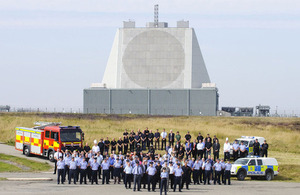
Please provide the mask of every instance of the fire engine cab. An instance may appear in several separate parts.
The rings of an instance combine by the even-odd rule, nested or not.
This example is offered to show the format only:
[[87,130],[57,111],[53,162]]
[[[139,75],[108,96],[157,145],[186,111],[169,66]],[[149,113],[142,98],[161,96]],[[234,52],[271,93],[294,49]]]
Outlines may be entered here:
[[54,161],[54,153],[58,150],[56,149],[60,149],[65,142],[67,148],[71,146],[72,142],[75,149],[79,147],[79,143],[81,146],[84,139],[84,134],[79,126],[61,126],[60,127],[61,123],[52,123],[46,122],[48,123],[35,123],[36,125],[40,125],[32,128],[20,127],[16,127],[16,137],[15,146],[16,150],[22,151],[24,155],[28,156],[31,154],[47,157],[50,161]]

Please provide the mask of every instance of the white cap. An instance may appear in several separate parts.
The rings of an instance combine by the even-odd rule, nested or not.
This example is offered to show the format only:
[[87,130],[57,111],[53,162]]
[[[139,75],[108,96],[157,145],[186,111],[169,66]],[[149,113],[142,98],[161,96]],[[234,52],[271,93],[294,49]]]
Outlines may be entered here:
[[97,142],[98,141],[94,140],[94,144],[97,144]]
[[227,136],[226,141],[228,141],[228,137]]

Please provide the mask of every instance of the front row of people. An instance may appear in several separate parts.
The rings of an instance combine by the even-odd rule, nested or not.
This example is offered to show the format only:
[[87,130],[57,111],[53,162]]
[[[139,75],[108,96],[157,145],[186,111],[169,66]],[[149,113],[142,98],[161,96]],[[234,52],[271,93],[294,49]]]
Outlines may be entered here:
[[[114,182],[119,184],[122,177],[126,188],[126,189],[131,188],[131,183],[134,182],[133,191],[140,191],[143,183],[145,189],[148,184],[148,191],[155,191],[157,183],[159,184],[160,191],[168,191],[169,186],[175,192],[178,185],[180,192],[185,183],[187,190],[191,182],[191,173],[194,184],[198,184],[202,183],[210,185],[210,180],[214,179],[214,184],[218,184],[221,185],[221,181],[226,185],[226,180],[230,186],[230,173],[231,165],[230,160],[226,163],[222,160],[217,159],[215,163],[211,158],[206,159],[198,159],[192,163],[186,159],[182,165],[178,160],[174,161],[164,160],[161,166],[161,161],[147,160],[139,161],[137,156],[135,159],[131,160],[128,158],[124,160],[117,158],[113,165],[113,170]],[[102,168],[102,184],[109,184],[111,165],[107,157],[103,159],[101,166],[97,161],[97,157],[91,158],[87,162],[85,158],[81,158],[81,160],[75,160],[73,156],[69,162],[60,157],[57,163],[58,175],[57,182],[63,184],[68,173],[68,182],[70,185],[72,178],[75,185],[79,180],[81,184],[87,184],[87,175],[92,185],[94,183],[98,184],[98,178],[97,174]]]

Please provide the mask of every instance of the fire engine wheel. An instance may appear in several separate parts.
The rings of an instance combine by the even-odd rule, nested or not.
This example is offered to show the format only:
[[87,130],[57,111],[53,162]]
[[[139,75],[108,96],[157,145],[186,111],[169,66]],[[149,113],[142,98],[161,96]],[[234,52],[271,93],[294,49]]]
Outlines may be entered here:
[[54,153],[51,149],[51,151],[49,151],[48,159],[52,162],[54,162]]
[[24,155],[29,156],[30,156],[30,151],[28,147],[26,145],[24,148]]

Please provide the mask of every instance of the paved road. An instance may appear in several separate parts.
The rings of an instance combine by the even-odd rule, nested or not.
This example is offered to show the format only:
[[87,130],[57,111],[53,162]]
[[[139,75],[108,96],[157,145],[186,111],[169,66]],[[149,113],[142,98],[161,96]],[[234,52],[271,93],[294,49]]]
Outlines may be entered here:
[[[65,194],[94,194],[98,193],[105,194],[117,194],[121,195],[130,194],[139,194],[144,195],[159,194],[158,190],[157,188],[157,192],[148,192],[144,189],[142,189],[142,192],[137,192],[133,193],[131,189],[126,190],[122,184],[118,185],[111,184],[109,185],[94,185],[64,184],[56,185],[56,176],[49,172],[42,173],[1,173],[0,177],[46,177],[53,178],[53,181],[44,182],[12,181],[0,181],[0,194],[52,194],[56,193]],[[232,195],[238,193],[245,195],[246,194],[265,194],[263,195],[272,194],[290,194],[288,195],[297,194],[300,192],[300,183],[275,182],[259,181],[233,181],[231,186],[226,185],[204,185],[191,185],[189,190],[183,189],[183,193],[175,192],[171,192],[167,194],[177,195],[179,194],[183,195],[206,194],[212,194],[219,195],[217,194]]]
[[[36,181],[32,182],[26,181],[0,181],[0,194],[51,194],[55,193],[72,194],[88,194],[92,193],[111,194],[133,194],[132,190],[126,190],[123,185],[86,185],[72,184],[56,185],[56,175],[54,175],[50,172],[30,173],[23,172],[21,173],[0,173],[0,177],[12,178],[16,177],[21,178],[52,178],[54,181]],[[287,194],[291,195],[300,193],[300,183],[277,182],[273,181],[272,182],[262,181],[239,181],[233,180],[231,186],[220,185],[205,185],[191,185],[189,190],[184,189],[182,193],[176,192],[167,193],[173,195],[182,194],[186,195],[191,194],[219,194],[230,195],[238,193],[245,195],[246,194],[262,194],[266,195],[269,194],[273,195],[278,194]],[[41,162],[48,162],[47,159],[35,157],[26,157],[20,152],[15,150],[14,147],[1,144],[0,147],[0,153],[3,153],[25,158]],[[159,194],[158,189],[157,192],[147,192],[144,188],[141,192],[135,192],[134,194]]]
[[17,157],[24,158],[35,161],[43,163],[46,162],[52,166],[54,166],[54,163],[50,162],[47,158],[39,156],[32,156],[28,157],[24,155],[23,154],[21,151],[16,150],[14,146],[7,145],[3,143],[0,143],[0,153],[6,154],[8,155],[12,155]]

